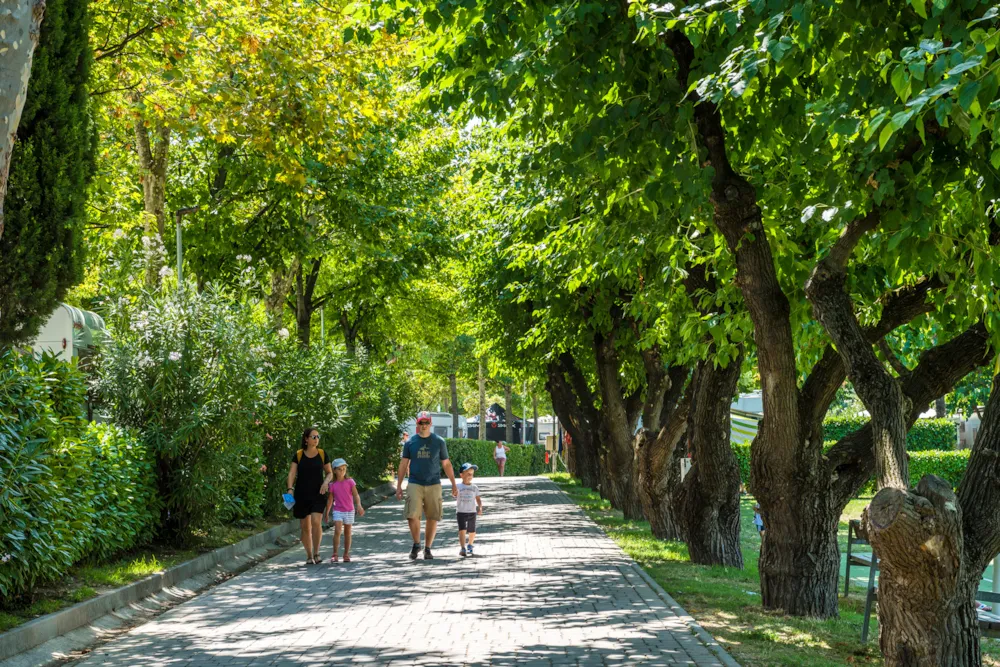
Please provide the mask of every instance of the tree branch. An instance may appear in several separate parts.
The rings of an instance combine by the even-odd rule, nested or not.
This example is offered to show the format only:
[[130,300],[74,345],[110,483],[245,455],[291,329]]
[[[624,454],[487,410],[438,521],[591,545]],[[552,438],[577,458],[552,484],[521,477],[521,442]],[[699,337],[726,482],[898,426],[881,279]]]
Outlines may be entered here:
[[112,57],[118,55],[127,47],[129,43],[149,32],[162,26],[164,22],[160,21],[159,22],[151,23],[127,35],[117,44],[109,49],[100,51],[94,55],[94,61],[99,61],[105,58]]

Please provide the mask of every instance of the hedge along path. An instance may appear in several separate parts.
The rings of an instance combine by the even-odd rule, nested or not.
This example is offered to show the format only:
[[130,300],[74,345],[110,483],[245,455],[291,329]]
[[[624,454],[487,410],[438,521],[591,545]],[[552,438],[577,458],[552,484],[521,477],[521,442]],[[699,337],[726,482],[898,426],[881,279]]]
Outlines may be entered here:
[[[477,476],[499,476],[499,469],[494,458],[496,442],[479,440],[450,438],[446,440],[450,459],[457,469],[462,463],[470,462],[478,466]],[[507,462],[505,466],[505,476],[517,476],[538,475],[547,471],[545,464],[545,450],[543,445],[527,445],[506,443],[510,450],[507,454]]]

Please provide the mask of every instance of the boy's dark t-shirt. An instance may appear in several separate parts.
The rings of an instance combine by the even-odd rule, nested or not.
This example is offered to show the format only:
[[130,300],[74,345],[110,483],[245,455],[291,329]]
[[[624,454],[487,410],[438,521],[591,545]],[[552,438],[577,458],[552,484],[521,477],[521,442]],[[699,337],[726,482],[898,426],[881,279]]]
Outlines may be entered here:
[[409,474],[408,483],[424,486],[440,484],[441,474],[441,462],[449,459],[446,441],[442,437],[432,433],[428,438],[422,438],[418,435],[414,435],[404,444],[402,457],[410,459]]

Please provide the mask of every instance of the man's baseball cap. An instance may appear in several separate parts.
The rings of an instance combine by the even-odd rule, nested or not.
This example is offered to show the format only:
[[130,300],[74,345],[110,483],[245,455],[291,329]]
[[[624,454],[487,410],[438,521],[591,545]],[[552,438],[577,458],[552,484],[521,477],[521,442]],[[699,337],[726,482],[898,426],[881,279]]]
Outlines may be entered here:
[[342,458],[338,458],[333,460],[332,464],[332,468],[337,468],[341,466],[346,466],[347,464],[346,460]]
[[432,420],[431,414],[427,411],[420,411],[417,416],[416,421],[418,424],[424,421],[431,424]]
[[460,467],[460,473],[463,473],[469,470],[477,471],[479,467],[469,462],[465,462]]

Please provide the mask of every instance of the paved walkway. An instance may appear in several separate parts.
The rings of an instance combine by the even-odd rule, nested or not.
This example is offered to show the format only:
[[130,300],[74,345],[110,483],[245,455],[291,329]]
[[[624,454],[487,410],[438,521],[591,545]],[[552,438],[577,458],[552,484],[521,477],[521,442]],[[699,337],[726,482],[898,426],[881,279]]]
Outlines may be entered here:
[[[408,561],[410,541],[401,514],[401,503],[393,499],[371,509],[355,528],[354,563],[305,567],[302,547],[296,547],[236,577],[98,649],[76,666],[271,665],[310,667],[356,664],[390,665],[718,665],[723,664],[647,584],[617,546],[550,481],[543,478],[480,479],[486,513],[481,517],[475,558],[462,560],[458,555],[453,500],[448,499],[433,561]],[[324,538],[323,554],[330,556],[331,536]]]

